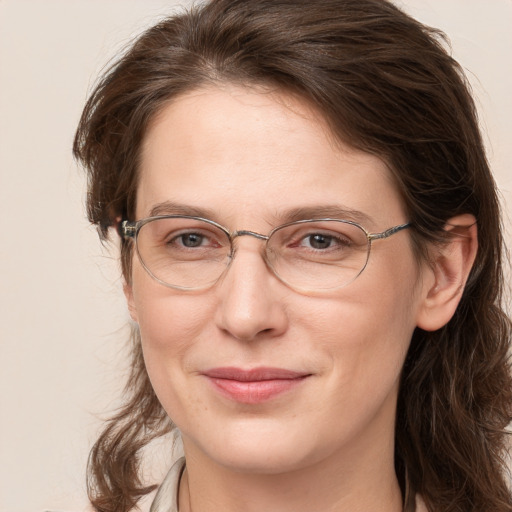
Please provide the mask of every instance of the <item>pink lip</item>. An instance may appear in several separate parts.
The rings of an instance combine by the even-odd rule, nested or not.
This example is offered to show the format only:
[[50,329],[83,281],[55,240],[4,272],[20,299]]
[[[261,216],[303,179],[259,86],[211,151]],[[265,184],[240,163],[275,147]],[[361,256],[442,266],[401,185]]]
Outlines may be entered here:
[[278,368],[269,368],[263,367],[247,370],[231,367],[224,367],[222,368],[215,368],[208,370],[204,373],[215,389],[225,396],[241,403],[250,404],[256,404],[266,401],[294,388],[302,383],[310,374],[304,373]]

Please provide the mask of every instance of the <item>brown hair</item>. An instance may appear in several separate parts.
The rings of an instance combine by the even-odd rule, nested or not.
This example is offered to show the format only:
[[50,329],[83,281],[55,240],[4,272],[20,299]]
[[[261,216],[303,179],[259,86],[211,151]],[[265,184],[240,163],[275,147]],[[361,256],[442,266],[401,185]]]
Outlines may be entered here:
[[[485,156],[473,100],[461,68],[446,51],[443,34],[412,19],[386,0],[215,0],[165,20],[144,33],[103,77],[86,104],[75,138],[74,153],[89,172],[88,218],[99,226],[103,238],[119,218],[134,219],[138,158],[146,127],[165,102],[201,85],[223,81],[245,85],[262,84],[302,95],[322,113],[336,136],[354,147],[377,155],[389,164],[401,192],[412,226],[411,233],[419,254],[426,254],[427,245],[441,241],[446,220],[466,212],[476,216],[479,228],[479,252],[458,309],[449,324],[436,332],[415,331],[404,367],[398,401],[396,432],[396,469],[401,482],[406,470],[413,488],[422,494],[429,509],[446,511],[503,512],[512,510],[512,498],[505,480],[507,441],[505,430],[512,416],[512,387],[508,355],[512,325],[503,310],[502,240],[500,214],[495,185]],[[109,422],[91,452],[89,464],[89,496],[97,511],[127,511],[153,488],[142,485],[138,470],[141,449],[152,439],[172,429],[170,423],[152,390],[144,367],[138,334],[134,336],[133,364],[124,407]],[[125,279],[130,280],[130,246],[122,242],[122,260]]]

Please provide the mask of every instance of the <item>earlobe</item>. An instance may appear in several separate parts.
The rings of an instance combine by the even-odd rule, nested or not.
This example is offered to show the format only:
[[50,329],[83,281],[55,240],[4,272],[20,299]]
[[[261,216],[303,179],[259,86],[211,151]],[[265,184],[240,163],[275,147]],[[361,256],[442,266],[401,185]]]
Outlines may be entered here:
[[424,292],[423,302],[419,311],[417,322],[417,326],[427,331],[434,331],[446,325],[452,317],[460,301],[470,272],[476,257],[478,246],[477,226],[475,217],[469,214],[465,214],[450,219],[445,226],[445,231],[449,234],[449,238],[445,244],[432,250],[430,267],[425,271],[429,274],[429,278],[425,280],[426,288]]
[[131,284],[125,283],[123,289],[125,295],[130,316],[134,322],[138,322],[138,318],[133,293],[133,288]]

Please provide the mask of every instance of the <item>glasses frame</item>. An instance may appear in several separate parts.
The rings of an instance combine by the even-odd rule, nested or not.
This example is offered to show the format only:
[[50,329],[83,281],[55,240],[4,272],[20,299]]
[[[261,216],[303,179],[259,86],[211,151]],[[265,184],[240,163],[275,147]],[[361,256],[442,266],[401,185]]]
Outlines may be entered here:
[[[323,291],[330,291],[345,287],[359,277],[368,265],[373,241],[386,239],[403,230],[411,227],[410,222],[391,227],[381,232],[371,233],[358,223],[350,220],[333,218],[322,218],[304,219],[283,224],[272,229],[267,236],[250,230],[241,230],[231,231],[224,226],[212,220],[196,216],[171,214],[167,215],[152,216],[135,221],[121,221],[120,230],[121,238],[133,240],[140,263],[148,274],[156,281],[166,287],[184,291],[197,291],[210,288],[216,284],[229,267],[230,262],[216,280],[202,287],[186,287],[169,284],[155,276],[146,265],[140,253],[137,241],[139,232],[143,226],[156,220],[178,218],[205,222],[219,229],[226,234],[230,243],[229,257],[232,259],[235,255],[234,240],[241,236],[252,236],[268,243],[274,233],[289,226],[318,222],[334,221],[351,225],[358,228],[366,235],[368,246],[367,256],[363,267],[351,280],[337,287],[327,289]],[[293,290],[305,292],[311,292],[315,290],[307,290],[291,285],[278,274],[267,258],[265,249],[264,260],[267,266],[278,279]]]

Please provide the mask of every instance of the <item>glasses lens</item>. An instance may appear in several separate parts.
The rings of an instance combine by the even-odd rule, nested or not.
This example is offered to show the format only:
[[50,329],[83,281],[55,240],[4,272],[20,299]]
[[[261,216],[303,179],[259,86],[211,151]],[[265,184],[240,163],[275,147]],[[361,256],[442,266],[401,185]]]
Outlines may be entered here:
[[228,235],[222,230],[213,224],[206,221],[177,217],[151,219],[141,227],[137,235],[137,249],[140,260],[148,272],[159,281],[167,286],[185,289],[197,289],[213,284],[220,276],[228,264],[230,252],[230,243]]
[[268,242],[267,251],[268,262],[278,276],[290,286],[306,290],[324,290],[342,287],[352,281],[360,274],[367,264],[370,246],[368,238],[364,230],[359,226],[346,221],[330,220],[326,221],[302,221],[282,227],[274,231]]

